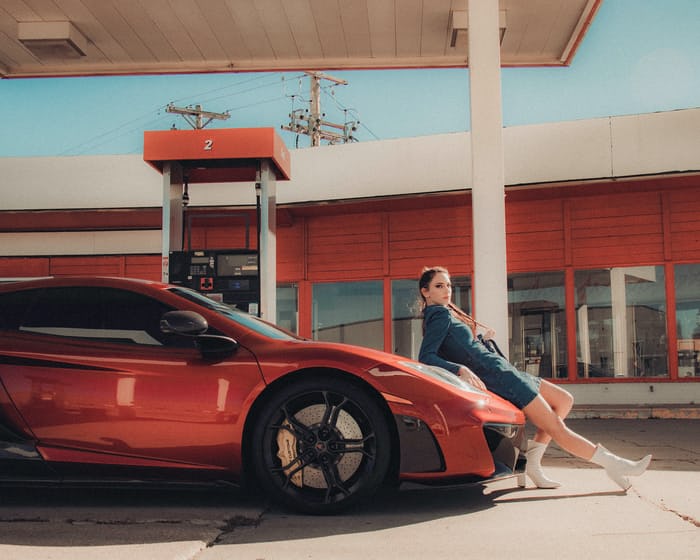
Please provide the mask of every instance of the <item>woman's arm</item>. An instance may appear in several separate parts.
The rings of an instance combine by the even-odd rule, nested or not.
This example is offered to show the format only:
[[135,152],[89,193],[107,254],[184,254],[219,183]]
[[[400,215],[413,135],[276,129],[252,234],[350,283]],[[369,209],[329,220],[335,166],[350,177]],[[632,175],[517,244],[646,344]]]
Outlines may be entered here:
[[426,308],[424,315],[424,335],[419,354],[419,361],[427,364],[441,367],[453,373],[466,382],[483,391],[488,391],[482,380],[466,366],[443,359],[438,352],[449,331],[452,320],[448,309],[440,306]]
[[450,329],[451,319],[447,308],[440,306],[434,307],[427,307],[424,312],[424,333],[418,357],[419,361],[426,364],[441,367],[457,375],[461,365],[444,359],[438,353],[441,346]]

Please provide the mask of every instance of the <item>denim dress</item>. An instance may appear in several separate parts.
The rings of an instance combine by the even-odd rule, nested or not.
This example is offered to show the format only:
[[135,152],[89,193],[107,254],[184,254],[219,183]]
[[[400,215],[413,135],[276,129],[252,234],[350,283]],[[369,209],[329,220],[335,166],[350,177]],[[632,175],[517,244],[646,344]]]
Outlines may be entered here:
[[505,359],[496,353],[491,352],[475,338],[471,328],[454,316],[445,305],[430,305],[424,309],[424,335],[419,354],[419,361],[429,365],[439,366],[457,375],[460,365],[466,366],[479,377],[490,391],[502,397],[522,409],[539,394],[540,378],[518,370]]

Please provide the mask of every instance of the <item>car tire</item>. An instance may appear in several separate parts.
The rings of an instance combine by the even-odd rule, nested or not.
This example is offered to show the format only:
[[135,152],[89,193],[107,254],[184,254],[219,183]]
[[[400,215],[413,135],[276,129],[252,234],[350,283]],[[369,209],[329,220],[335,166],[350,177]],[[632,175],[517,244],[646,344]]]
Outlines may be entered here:
[[299,512],[314,514],[334,513],[358,503],[374,493],[384,481],[390,465],[391,442],[387,416],[383,412],[377,398],[350,381],[330,376],[305,378],[289,384],[277,391],[267,400],[256,418],[252,438],[252,461],[255,474],[262,487],[272,499]]

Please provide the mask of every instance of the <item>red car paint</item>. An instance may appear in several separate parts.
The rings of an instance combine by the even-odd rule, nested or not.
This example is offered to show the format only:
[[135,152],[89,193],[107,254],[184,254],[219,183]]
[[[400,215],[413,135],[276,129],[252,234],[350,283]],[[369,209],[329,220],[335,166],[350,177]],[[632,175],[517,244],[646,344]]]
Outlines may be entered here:
[[[362,427],[363,411],[342,413],[347,426],[329,423],[342,450],[362,456],[368,478],[376,462],[382,466],[381,478],[429,482],[472,482],[510,474],[516,469],[525,420],[522,412],[497,396],[469,389],[462,383],[402,357],[365,348],[306,340],[288,334],[247,315],[223,313],[200,304],[195,293],[181,298],[182,288],[139,280],[79,277],[46,279],[0,285],[0,385],[0,457],[0,480],[47,478],[58,480],[90,479],[133,480],[135,473],[147,480],[242,481],[246,472],[256,469],[255,454],[277,474],[274,439],[261,449],[254,437],[256,420],[271,415],[265,404],[283,390],[292,391],[304,379],[307,393],[314,385],[342,396],[347,381],[358,403],[366,397],[375,412],[376,442],[363,451],[349,449],[359,444],[349,434],[354,430],[375,432]],[[64,327],[62,318],[33,320],[47,290],[81,300],[82,294],[125,294],[147,304],[118,312],[134,318],[134,322],[104,329],[98,324],[93,328]],[[355,500],[353,492],[342,487],[357,484],[359,496],[374,490],[376,480],[367,486],[358,471],[340,461],[344,453],[326,454],[336,466],[313,466],[310,471],[331,488],[330,479],[340,477],[338,496],[318,496],[322,488],[307,489],[297,483],[285,495],[285,481],[270,493],[293,508],[320,513],[334,511]],[[151,317],[144,309],[194,311],[207,321],[208,333],[236,342],[235,349],[213,358],[198,347],[203,335],[166,335],[153,329],[160,316]],[[300,425],[292,438],[293,457],[300,462],[304,449],[315,456],[305,465],[312,466],[327,451],[323,442],[307,448],[301,441],[305,427]],[[21,455],[6,451],[13,445],[24,451],[34,468],[39,462],[45,469],[41,477],[19,469]],[[313,401],[293,418],[345,409]],[[107,316],[118,313],[89,295],[88,307],[93,306]],[[494,464],[498,446],[506,448],[507,468]],[[422,442],[430,442],[432,460],[421,464]],[[289,437],[290,430],[272,422],[268,428]],[[81,317],[64,321],[90,321]],[[70,305],[62,313],[72,314]]]

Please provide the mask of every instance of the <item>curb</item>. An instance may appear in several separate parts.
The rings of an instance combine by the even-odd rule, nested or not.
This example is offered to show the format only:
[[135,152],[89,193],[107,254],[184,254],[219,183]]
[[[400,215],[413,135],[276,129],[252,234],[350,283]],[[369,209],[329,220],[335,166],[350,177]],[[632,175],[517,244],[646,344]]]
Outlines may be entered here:
[[580,405],[574,407],[568,417],[571,419],[685,419],[700,419],[700,406],[694,405],[650,405],[646,406],[642,405],[636,406],[632,405],[628,406],[621,405],[617,406],[603,405]]

